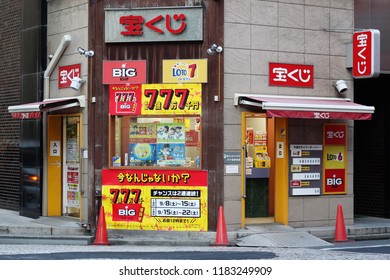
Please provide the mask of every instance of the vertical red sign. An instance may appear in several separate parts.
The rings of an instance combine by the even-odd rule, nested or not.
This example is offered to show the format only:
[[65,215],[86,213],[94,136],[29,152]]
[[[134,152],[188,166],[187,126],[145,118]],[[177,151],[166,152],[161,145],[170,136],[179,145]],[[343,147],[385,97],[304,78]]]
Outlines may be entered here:
[[364,31],[356,32],[353,35],[353,69],[352,73],[354,78],[368,78],[375,77],[379,76],[380,72],[380,34],[379,30],[368,30]]
[[346,182],[346,175],[347,151],[346,147],[347,143],[347,125],[343,123],[331,123],[327,124],[324,124],[324,134],[323,165],[323,177],[324,179],[323,194],[345,194],[347,185]]

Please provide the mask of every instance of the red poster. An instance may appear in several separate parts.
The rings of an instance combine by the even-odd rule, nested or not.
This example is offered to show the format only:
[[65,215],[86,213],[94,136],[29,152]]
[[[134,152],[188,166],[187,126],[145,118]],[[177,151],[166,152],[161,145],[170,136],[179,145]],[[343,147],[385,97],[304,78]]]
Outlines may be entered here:
[[142,85],[110,85],[109,113],[112,115],[141,115],[142,97]]
[[75,172],[73,171],[68,171],[67,174],[67,182],[71,184],[78,184],[79,182],[79,174],[76,170]]
[[198,140],[198,132],[194,130],[190,130],[185,132],[185,140],[186,146],[197,146],[199,141]]

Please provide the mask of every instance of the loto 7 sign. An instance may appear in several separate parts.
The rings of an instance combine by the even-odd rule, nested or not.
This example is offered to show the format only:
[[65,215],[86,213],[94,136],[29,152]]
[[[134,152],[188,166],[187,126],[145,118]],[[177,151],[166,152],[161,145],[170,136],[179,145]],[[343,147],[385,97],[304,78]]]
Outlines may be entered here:
[[379,30],[371,29],[367,30],[358,32],[354,32],[353,37],[353,69],[352,73],[354,78],[368,78],[375,77],[379,76],[380,72],[380,34]]

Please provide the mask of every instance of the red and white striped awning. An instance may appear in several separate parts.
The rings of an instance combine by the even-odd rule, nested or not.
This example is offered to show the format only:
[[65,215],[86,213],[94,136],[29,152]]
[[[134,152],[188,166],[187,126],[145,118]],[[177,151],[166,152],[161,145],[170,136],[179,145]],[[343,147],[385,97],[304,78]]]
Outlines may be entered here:
[[317,119],[340,119],[363,120],[370,120],[375,110],[374,106],[367,106],[352,102],[347,98],[306,97],[300,96],[265,95],[253,94],[235,93],[234,98],[234,105],[236,106],[240,105],[256,107],[266,111],[267,116],[273,117],[294,118]]
[[85,94],[80,96],[68,97],[58,98],[46,99],[40,102],[27,103],[25,104],[10,106],[8,108],[9,113],[11,113],[12,117],[16,119],[39,119],[41,116],[41,112],[49,112],[68,108],[77,107],[85,107]]

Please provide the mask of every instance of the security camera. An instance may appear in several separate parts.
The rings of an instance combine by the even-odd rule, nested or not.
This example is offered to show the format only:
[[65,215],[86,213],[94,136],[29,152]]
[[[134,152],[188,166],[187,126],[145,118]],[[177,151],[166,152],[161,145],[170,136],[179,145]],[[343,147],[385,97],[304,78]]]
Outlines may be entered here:
[[223,51],[223,47],[222,46],[218,46],[216,49],[217,54],[218,53],[221,53]]
[[335,85],[337,89],[340,94],[344,94],[347,90],[348,88],[346,82],[343,80],[338,80],[335,84]]
[[77,49],[80,55],[85,55],[87,57],[93,57],[94,55],[94,51],[92,50],[84,50],[83,48],[79,47]]
[[218,44],[213,44],[210,46],[211,47],[207,49],[207,53],[210,55],[214,55],[216,53],[214,52],[221,53],[223,51],[223,47],[221,46],[216,45]]
[[51,61],[53,59],[54,55],[53,54],[49,54],[48,56],[48,60]]

